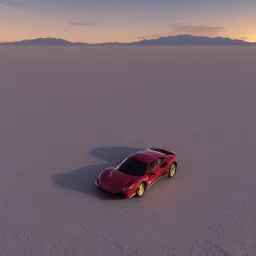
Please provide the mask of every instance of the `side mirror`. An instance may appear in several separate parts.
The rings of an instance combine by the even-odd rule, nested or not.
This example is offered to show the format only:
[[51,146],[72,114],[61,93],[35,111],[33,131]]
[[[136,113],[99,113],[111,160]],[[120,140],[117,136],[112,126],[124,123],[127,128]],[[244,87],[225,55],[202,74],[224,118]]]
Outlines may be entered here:
[[118,160],[117,163],[118,166],[122,161],[123,160]]
[[165,168],[167,165],[166,161],[165,163],[161,164],[160,168]]

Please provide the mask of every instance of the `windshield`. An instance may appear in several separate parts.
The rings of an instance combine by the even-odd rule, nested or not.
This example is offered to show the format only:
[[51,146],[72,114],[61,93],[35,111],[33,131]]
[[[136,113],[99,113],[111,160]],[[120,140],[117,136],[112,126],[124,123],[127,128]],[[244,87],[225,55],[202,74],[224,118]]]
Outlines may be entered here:
[[147,164],[135,158],[128,158],[126,161],[121,164],[118,168],[119,171],[127,174],[133,176],[144,176],[147,168]]

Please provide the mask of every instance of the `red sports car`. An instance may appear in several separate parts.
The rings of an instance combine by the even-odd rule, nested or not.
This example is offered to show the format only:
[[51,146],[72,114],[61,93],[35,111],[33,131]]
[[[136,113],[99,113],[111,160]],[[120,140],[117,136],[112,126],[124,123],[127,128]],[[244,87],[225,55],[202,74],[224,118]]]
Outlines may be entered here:
[[175,152],[167,148],[163,147],[153,147],[151,148],[142,150],[131,155],[122,161],[115,167],[111,167],[106,169],[99,175],[95,181],[96,186],[108,194],[118,198],[128,199],[134,196],[141,197],[144,193],[147,188],[148,188],[158,180],[163,177],[171,178],[175,175],[177,168],[177,156]]

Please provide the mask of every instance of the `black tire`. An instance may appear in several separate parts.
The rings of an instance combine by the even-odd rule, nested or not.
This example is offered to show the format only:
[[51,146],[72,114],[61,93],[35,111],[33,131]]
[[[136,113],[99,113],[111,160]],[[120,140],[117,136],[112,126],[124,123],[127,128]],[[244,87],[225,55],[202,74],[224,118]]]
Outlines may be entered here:
[[145,182],[143,182],[139,184],[136,190],[136,196],[139,197],[143,196],[145,192],[146,188],[146,186]]
[[177,169],[177,165],[174,163],[172,163],[168,170],[168,178],[173,178],[175,176]]

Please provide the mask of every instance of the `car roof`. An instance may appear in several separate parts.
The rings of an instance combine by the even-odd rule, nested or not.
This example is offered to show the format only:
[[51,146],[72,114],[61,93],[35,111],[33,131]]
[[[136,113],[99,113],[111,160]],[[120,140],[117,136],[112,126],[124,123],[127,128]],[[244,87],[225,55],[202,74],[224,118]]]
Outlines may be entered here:
[[165,154],[164,154],[160,152],[154,151],[150,149],[145,149],[145,150],[137,152],[131,155],[132,158],[135,158],[143,162],[148,163],[149,163],[155,159],[159,158],[160,157],[165,157]]

